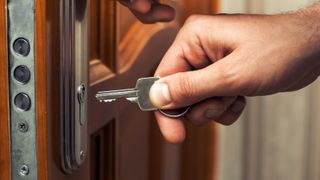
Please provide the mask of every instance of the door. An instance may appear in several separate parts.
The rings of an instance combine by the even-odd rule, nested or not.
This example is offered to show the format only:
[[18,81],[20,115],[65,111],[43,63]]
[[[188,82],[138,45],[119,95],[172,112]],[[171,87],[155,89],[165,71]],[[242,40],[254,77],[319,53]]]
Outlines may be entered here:
[[[30,128],[27,133],[16,134],[7,126],[18,120],[11,117],[19,112],[13,111],[15,105],[5,108],[15,95],[9,93],[9,86],[4,86],[1,90],[1,110],[8,113],[1,113],[1,126],[8,131],[0,131],[1,143],[8,145],[0,151],[11,153],[11,158],[6,157],[1,159],[0,169],[8,174],[2,177],[9,179],[9,173],[15,179],[58,179],[62,180],[81,179],[100,180],[115,179],[119,180],[134,179],[214,179],[215,173],[215,141],[216,133],[214,124],[196,128],[188,124],[188,136],[185,142],[179,145],[173,145],[166,142],[162,138],[152,113],[141,112],[135,104],[122,100],[111,103],[100,103],[94,97],[95,93],[102,90],[133,87],[138,78],[152,75],[162,57],[174,39],[179,28],[189,14],[198,12],[207,13],[216,11],[217,1],[204,1],[200,3],[196,1],[167,2],[177,9],[177,17],[174,22],[145,25],[141,23],[125,8],[114,1],[104,0],[26,0],[33,2],[35,7],[34,15],[34,46],[30,47],[30,52],[34,52],[34,61],[30,60],[34,66],[34,84],[18,85],[22,92],[26,86],[34,86],[34,92],[34,119],[27,121]],[[9,131],[12,139],[24,137],[35,141],[20,148],[21,153],[15,153],[15,144],[11,144],[9,149]],[[15,57],[8,56],[8,61],[1,61],[1,69],[5,69],[3,75],[7,74],[14,70],[15,66],[8,65]],[[0,51],[8,54],[12,53],[11,44],[6,42],[1,37]],[[34,148],[34,158],[29,161],[24,161],[24,148]],[[7,19],[11,20],[12,9],[5,10],[5,1],[1,0],[1,10],[3,14],[8,14]],[[1,76],[1,84],[9,84],[13,81],[11,76]],[[4,29],[5,19],[1,15],[0,30]],[[21,168],[28,166],[28,173],[21,175]],[[14,8],[9,0],[7,5]],[[30,113],[29,109],[22,113]]]

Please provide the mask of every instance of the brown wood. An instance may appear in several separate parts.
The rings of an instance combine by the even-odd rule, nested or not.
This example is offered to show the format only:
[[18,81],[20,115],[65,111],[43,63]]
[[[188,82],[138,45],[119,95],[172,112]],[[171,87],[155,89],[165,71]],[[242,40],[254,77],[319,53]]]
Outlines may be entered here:
[[47,143],[47,148],[48,178],[50,180],[54,178],[52,177],[56,177],[56,179],[60,179],[59,175],[62,174],[59,162],[60,162],[60,145],[59,140],[60,136],[59,115],[59,104],[60,106],[59,97],[59,88],[60,88],[58,79],[59,79],[59,58],[60,53],[59,44],[59,16],[58,18],[59,10],[59,1],[55,0],[46,0],[46,21],[47,25],[46,30],[46,46],[47,80]]
[[38,177],[39,180],[48,180],[47,153],[47,100],[46,102],[47,92],[46,78],[47,73],[46,68],[47,70],[46,61],[46,49],[43,47],[46,47],[46,0],[36,0],[35,3],[35,82],[36,88],[35,86],[36,96],[36,123],[37,127],[36,131],[37,145],[37,155]]
[[192,180],[196,179],[207,180],[214,180],[216,175],[216,165],[215,161],[216,157],[216,147],[217,143],[216,142],[217,136],[216,129],[216,125],[213,123],[202,127],[195,127],[191,124],[187,124],[187,137],[185,141],[182,146],[182,159],[181,163],[182,169],[182,178],[180,179],[187,180]]
[[[124,7],[111,1],[95,0],[88,0],[90,13],[90,57],[89,62],[90,66],[89,73],[90,84],[89,91],[88,137],[89,153],[85,162],[79,169],[70,175],[64,174],[61,169],[60,158],[60,124],[59,117],[60,93],[59,74],[60,68],[59,55],[61,51],[59,30],[60,26],[59,17],[59,1],[53,0],[46,0],[46,16],[44,16],[46,23],[46,35],[44,39],[37,39],[46,49],[46,79],[39,78],[40,83],[47,80],[46,99],[42,97],[42,103],[47,101],[47,107],[43,108],[41,112],[46,113],[47,120],[39,123],[38,131],[39,135],[46,133],[47,147],[42,138],[38,136],[38,149],[47,149],[47,154],[37,154],[41,158],[47,157],[47,161],[43,160],[42,165],[49,165],[41,170],[48,173],[39,174],[39,176],[49,179],[69,180],[73,179],[84,180],[100,180],[104,179],[129,180],[166,179],[170,177],[174,179],[202,179],[213,179],[214,173],[215,139],[216,135],[214,125],[199,129],[188,125],[188,137],[186,143],[181,145],[173,145],[165,142],[160,133],[152,113],[141,112],[136,105],[123,100],[102,104],[94,99],[95,93],[100,90],[133,87],[136,80],[140,77],[152,75],[162,57],[172,42],[179,26],[183,22],[182,18],[170,23],[159,23],[151,25],[145,25],[141,23]],[[188,4],[174,3],[177,9],[177,13],[185,18],[188,14],[202,10],[214,9],[211,5],[211,1],[204,1],[206,5],[198,5],[203,3],[193,1]],[[198,167],[193,167],[192,161],[197,163]],[[197,10],[193,10],[192,2],[196,6]]]
[[115,69],[115,45],[116,41],[115,30],[115,26],[116,6],[116,1],[104,0],[91,0],[90,12],[91,32],[89,35],[90,43],[90,58],[91,60],[95,59],[99,59],[108,67],[113,70]]
[[6,26],[6,1],[2,0],[0,2],[0,180],[8,180],[11,178],[10,175],[10,138],[9,134],[10,130],[9,131],[10,124],[9,126],[8,97],[8,68],[7,49]]

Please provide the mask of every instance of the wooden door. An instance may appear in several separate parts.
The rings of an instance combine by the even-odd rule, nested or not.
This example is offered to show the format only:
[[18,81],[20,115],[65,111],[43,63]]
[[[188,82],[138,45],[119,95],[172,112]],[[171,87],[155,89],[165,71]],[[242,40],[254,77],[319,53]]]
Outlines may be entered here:
[[[214,124],[202,127],[187,126],[188,136],[185,142],[179,145],[173,145],[165,142],[160,133],[152,113],[141,112],[136,105],[122,99],[113,103],[100,103],[94,97],[96,92],[102,90],[133,87],[138,78],[152,75],[162,57],[174,39],[179,28],[190,13],[208,13],[216,11],[217,1],[191,1],[166,1],[177,9],[177,19],[170,23],[160,23],[149,25],[142,24],[125,8],[114,1],[106,0],[36,0],[35,5],[35,78],[37,82],[35,87],[36,97],[36,126],[37,173],[38,179],[67,180],[75,179],[84,180],[102,180],[115,179],[119,180],[178,179],[214,179],[215,173],[215,139],[216,133]],[[73,23],[69,18],[74,17],[86,21],[87,35],[87,41],[83,41],[88,48],[83,51],[88,51],[88,93],[87,100],[88,104],[87,119],[88,128],[86,133],[87,145],[87,152],[83,164],[68,173],[63,170],[61,150],[63,145],[61,137],[61,118],[66,109],[61,109],[63,92],[61,90],[62,82],[61,72],[65,70],[61,62],[61,56],[67,48],[66,44],[74,38],[64,34],[65,27]],[[5,91],[1,91],[1,104],[1,129],[11,119],[6,116],[8,109],[3,109],[8,101]],[[2,158],[0,164],[0,171],[4,170],[5,174],[0,173],[0,177],[10,179],[9,158]],[[8,132],[0,131],[0,144],[9,142]],[[4,16],[0,16],[0,30],[4,29]],[[5,41],[1,38],[0,52],[6,52],[6,46],[1,46]],[[6,62],[0,61],[1,69],[6,69]],[[6,11],[2,0],[0,6],[2,13]],[[9,146],[5,147],[0,152],[9,152]],[[67,2],[75,3],[75,6],[66,6]],[[74,44],[68,44],[72,50]],[[6,75],[0,78],[6,80]],[[0,71],[5,75],[7,71]],[[11,174],[16,172],[11,170]],[[74,35],[71,31],[70,36]],[[9,87],[5,86],[4,90]]]

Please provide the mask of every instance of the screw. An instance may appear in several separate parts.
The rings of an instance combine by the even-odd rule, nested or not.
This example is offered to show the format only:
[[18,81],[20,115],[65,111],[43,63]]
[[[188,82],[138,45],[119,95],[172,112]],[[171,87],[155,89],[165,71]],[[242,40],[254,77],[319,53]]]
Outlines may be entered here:
[[23,56],[27,56],[29,54],[30,50],[30,45],[28,41],[29,40],[27,40],[24,38],[19,38],[15,40],[13,44],[13,50],[18,54]]
[[82,149],[80,152],[80,159],[83,160],[84,160],[86,155],[84,151]]
[[26,121],[22,120],[22,121],[18,123],[18,128],[20,132],[24,132],[24,133],[28,131],[28,125]]
[[83,83],[79,85],[77,90],[77,94],[78,100],[80,104],[85,102],[86,88],[84,84]]
[[27,176],[29,173],[29,167],[28,166],[24,164],[24,165],[21,166],[19,170],[19,174],[22,176]]

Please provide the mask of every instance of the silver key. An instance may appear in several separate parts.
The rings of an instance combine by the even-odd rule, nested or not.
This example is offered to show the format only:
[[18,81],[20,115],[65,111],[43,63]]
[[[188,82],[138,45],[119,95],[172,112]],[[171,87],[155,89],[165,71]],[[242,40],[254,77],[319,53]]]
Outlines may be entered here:
[[126,89],[103,91],[97,93],[96,96],[97,99],[102,102],[110,102],[114,101],[119,98],[125,98],[130,101],[132,102],[136,102],[141,110],[144,111],[152,111],[157,110],[157,108],[153,106],[150,100],[149,95],[149,91],[154,82],[160,79],[157,77],[145,77],[147,78],[142,78],[138,79],[135,88]]

